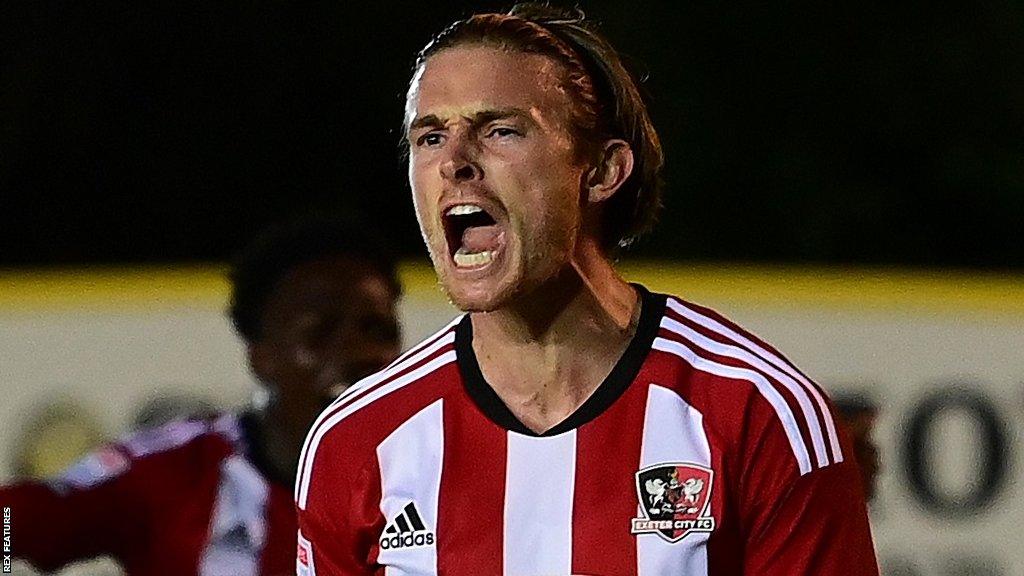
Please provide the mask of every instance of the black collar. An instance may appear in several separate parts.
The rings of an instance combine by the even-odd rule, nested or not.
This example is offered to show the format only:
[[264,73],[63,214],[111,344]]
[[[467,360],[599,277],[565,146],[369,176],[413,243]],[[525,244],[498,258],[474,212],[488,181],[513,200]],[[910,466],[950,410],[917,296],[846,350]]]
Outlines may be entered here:
[[639,284],[632,284],[641,297],[641,315],[634,335],[622,356],[605,379],[585,402],[567,418],[546,432],[539,434],[526,427],[508,408],[484,378],[472,345],[473,335],[472,323],[468,313],[458,324],[455,335],[457,362],[467,393],[483,413],[496,424],[508,430],[531,436],[553,436],[579,427],[600,415],[621,396],[637,376],[658,332],[660,321],[664,313],[666,299],[665,295],[653,294]]

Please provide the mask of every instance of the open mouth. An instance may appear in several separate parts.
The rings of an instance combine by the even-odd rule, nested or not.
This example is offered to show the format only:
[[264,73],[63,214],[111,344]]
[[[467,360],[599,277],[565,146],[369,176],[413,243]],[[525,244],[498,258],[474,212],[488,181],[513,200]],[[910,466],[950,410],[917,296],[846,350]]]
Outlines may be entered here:
[[493,261],[503,242],[503,230],[493,216],[480,206],[466,203],[453,205],[444,212],[443,220],[449,254],[458,268],[481,268]]

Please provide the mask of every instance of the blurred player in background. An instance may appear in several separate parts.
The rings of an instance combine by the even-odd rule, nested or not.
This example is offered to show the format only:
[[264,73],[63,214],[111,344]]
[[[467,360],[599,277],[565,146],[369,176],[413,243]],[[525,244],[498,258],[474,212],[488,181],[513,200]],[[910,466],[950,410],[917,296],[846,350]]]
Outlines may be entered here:
[[851,437],[853,448],[853,455],[859,467],[861,480],[865,495],[869,502],[874,499],[877,489],[877,480],[881,467],[881,458],[879,448],[874,438],[874,432],[879,410],[877,403],[868,397],[861,395],[844,395],[835,398],[835,405],[840,419]]
[[242,253],[231,274],[232,300],[230,316],[247,349],[250,366],[265,392],[250,410],[240,415],[226,413],[211,419],[179,421],[140,433],[96,451],[46,483],[24,483],[0,489],[0,504],[11,507],[18,524],[15,552],[39,568],[50,572],[72,561],[106,555],[116,558],[129,575],[218,576],[286,575],[294,573],[296,520],[291,493],[302,440],[314,419],[329,401],[350,383],[390,362],[399,352],[400,338],[395,306],[400,290],[393,261],[370,232],[345,219],[312,215],[268,231]]
[[351,387],[316,421],[303,454],[296,497],[299,510],[299,575],[397,574],[875,576],[877,568],[858,474],[821,390],[774,349],[711,310],[625,282],[611,265],[617,248],[650,228],[659,205],[660,145],[636,86],[612,47],[579,14],[528,4],[505,14],[479,14],[451,25],[420,52],[405,106],[409,174],[418,220],[439,279],[453,302],[467,313],[381,372]]

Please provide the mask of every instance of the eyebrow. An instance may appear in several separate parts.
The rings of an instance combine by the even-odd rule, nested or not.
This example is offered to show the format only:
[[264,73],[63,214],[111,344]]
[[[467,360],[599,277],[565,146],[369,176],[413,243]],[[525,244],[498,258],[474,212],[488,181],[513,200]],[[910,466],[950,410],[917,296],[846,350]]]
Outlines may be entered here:
[[[529,118],[529,114],[526,111],[519,108],[505,108],[503,109],[483,110],[474,114],[469,118],[472,126],[479,126],[493,121],[516,117],[522,117]],[[429,114],[428,115],[418,118],[411,122],[408,128],[408,132],[423,128],[442,128],[446,125],[436,114]]]

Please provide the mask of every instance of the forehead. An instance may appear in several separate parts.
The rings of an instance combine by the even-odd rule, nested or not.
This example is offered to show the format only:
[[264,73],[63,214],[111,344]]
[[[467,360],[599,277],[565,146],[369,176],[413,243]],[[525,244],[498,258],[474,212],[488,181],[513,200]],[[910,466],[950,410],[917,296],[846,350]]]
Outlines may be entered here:
[[469,45],[445,49],[430,57],[413,78],[407,100],[406,117],[409,122],[431,114],[443,119],[467,117],[484,110],[518,109],[530,111],[531,115],[570,115],[571,100],[563,85],[564,69],[562,65],[549,57],[481,45]]
[[278,282],[266,303],[266,309],[280,313],[312,307],[343,307],[370,299],[382,302],[391,302],[393,297],[388,282],[375,268],[357,259],[344,256],[333,256],[301,263],[290,270]]

